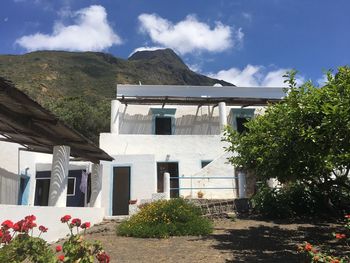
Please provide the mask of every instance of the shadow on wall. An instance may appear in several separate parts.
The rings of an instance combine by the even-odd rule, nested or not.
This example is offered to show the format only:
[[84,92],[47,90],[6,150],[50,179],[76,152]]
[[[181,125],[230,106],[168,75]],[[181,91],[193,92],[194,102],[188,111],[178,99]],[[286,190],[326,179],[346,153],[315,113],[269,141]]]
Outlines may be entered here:
[[[207,115],[198,116],[194,115],[185,115],[181,117],[175,119],[175,135],[215,135],[220,134],[219,117],[214,117]],[[120,134],[152,134],[154,124],[153,123],[152,115],[145,115],[137,114],[135,115],[123,114],[120,120]]]
[[16,174],[8,171],[6,169],[0,168],[0,204],[8,204],[17,205],[18,203],[18,194],[20,181],[20,177]]

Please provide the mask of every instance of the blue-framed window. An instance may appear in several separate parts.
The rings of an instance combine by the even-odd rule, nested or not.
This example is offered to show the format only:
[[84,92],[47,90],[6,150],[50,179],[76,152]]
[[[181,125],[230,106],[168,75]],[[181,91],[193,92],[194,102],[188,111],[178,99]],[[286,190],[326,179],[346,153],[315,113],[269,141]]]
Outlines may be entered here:
[[208,164],[212,162],[212,160],[202,160],[201,163],[201,168],[203,168],[208,165]]
[[152,132],[153,134],[162,135],[170,135],[175,134],[175,115],[176,109],[172,108],[166,108],[168,109],[160,108],[151,108],[152,120],[153,124],[152,127]]
[[245,123],[255,116],[254,115],[255,109],[250,109],[234,108],[236,109],[231,109],[232,119],[232,125],[234,129],[240,133],[241,133],[247,130],[246,126],[245,128]]

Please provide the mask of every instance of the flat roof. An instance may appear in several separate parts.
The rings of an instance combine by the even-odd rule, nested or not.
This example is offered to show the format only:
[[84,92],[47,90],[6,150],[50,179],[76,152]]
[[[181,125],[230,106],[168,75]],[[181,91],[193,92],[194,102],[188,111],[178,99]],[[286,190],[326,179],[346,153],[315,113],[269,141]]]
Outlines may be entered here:
[[224,86],[198,86],[176,85],[123,85],[117,84],[117,99],[126,104],[162,104],[160,103],[185,105],[216,104],[220,102],[226,102],[227,105],[242,105],[240,106],[251,105],[262,106],[268,103],[277,102],[281,100],[286,94],[286,88],[280,87],[246,87]]
[[81,134],[68,126],[56,116],[33,100],[28,96],[16,88],[12,82],[0,77],[0,133],[3,137],[1,141],[11,142],[20,144],[30,151],[53,154],[53,147],[57,145],[66,145],[71,147],[71,156],[96,163],[102,160],[112,161],[114,159],[98,147],[92,142]]

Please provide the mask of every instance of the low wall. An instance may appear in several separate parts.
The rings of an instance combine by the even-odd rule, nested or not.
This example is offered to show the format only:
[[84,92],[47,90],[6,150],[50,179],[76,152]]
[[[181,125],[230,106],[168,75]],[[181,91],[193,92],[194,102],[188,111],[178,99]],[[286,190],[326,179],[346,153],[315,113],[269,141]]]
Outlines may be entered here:
[[[74,207],[53,207],[31,206],[2,205],[0,206],[0,223],[8,219],[14,222],[16,222],[22,219],[28,215],[35,215],[37,219],[36,222],[38,226],[43,225],[48,228],[48,232],[41,235],[43,238],[49,242],[52,242],[64,237],[69,234],[69,230],[67,224],[61,223],[60,218],[65,215],[70,215],[74,218],[80,218],[84,222],[88,221],[92,225],[98,223],[102,221],[104,217],[104,208]],[[39,232],[37,228],[34,232],[34,236],[38,236]]]

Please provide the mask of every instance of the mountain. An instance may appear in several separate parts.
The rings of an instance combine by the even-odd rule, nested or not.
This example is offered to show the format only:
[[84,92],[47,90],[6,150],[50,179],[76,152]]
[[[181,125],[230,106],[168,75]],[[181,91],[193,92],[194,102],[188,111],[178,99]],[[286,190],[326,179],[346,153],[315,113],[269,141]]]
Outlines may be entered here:
[[[21,55],[0,55],[0,76],[10,80],[21,90],[38,102],[52,111],[71,126],[96,142],[99,132],[109,131],[109,114],[110,100],[116,96],[116,84],[153,84],[202,85],[213,85],[217,83],[224,85],[233,85],[226,82],[208,77],[191,71],[178,55],[170,49],[162,49],[153,51],[140,51],[135,53],[127,59],[117,58],[110,54],[98,52],[39,51]],[[85,112],[86,116],[82,116]]]

